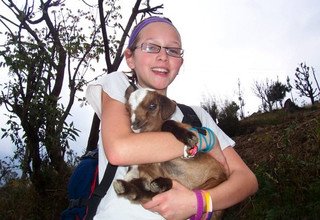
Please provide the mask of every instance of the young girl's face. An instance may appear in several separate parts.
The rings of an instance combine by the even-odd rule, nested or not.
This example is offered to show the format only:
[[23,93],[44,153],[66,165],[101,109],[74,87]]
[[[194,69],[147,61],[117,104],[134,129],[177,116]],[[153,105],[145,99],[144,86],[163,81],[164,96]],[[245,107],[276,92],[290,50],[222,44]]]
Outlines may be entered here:
[[141,44],[149,43],[163,47],[181,48],[181,41],[180,36],[176,29],[169,24],[162,22],[154,22],[144,27],[140,32],[137,39],[137,48],[131,52],[128,48],[125,52],[126,59],[128,66],[136,72],[139,85],[143,87],[150,88],[157,90],[165,95],[167,88],[176,77],[183,62],[183,58],[171,56],[167,54],[165,48],[161,48],[159,53],[148,53],[141,50]]

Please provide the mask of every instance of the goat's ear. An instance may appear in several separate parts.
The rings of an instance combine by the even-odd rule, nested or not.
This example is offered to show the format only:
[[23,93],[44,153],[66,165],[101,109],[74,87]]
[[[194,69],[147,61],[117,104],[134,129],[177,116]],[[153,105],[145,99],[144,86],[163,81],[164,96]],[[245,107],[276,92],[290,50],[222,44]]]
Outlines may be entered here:
[[160,97],[161,116],[163,120],[165,120],[169,119],[174,112],[175,112],[176,108],[176,103],[167,97],[162,95]]
[[126,100],[128,100],[132,92],[136,90],[135,89],[131,84],[126,90],[125,92],[125,96]]

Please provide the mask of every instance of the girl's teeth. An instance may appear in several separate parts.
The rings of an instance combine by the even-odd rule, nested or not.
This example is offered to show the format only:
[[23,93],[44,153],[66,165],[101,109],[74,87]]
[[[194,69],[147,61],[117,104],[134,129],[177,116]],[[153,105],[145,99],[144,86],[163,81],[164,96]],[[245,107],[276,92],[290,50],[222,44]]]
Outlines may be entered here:
[[153,68],[153,71],[156,71],[165,73],[169,72],[165,69],[159,68]]

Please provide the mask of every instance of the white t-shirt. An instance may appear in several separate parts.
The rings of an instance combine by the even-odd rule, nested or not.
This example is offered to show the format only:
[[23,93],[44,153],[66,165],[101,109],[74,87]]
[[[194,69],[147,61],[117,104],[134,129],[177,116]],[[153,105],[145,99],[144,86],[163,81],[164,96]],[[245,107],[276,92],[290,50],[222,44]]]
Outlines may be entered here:
[[[156,213],[151,212],[145,209],[140,204],[133,204],[127,199],[117,196],[112,185],[111,185],[105,197],[101,201],[98,207],[96,215],[94,218],[96,220],[100,219],[117,220],[121,219],[130,220],[161,220],[165,218]],[[110,97],[123,103],[126,101],[124,96],[126,88],[130,85],[127,76],[122,72],[112,72],[114,73],[107,74],[101,77],[97,80],[89,85],[86,91],[86,97],[89,103],[93,108],[98,117],[101,118],[101,94],[102,90],[107,93]],[[235,142],[226,135],[216,124],[210,115],[201,107],[191,106],[197,115],[202,122],[202,126],[210,128],[215,134],[219,140],[222,150],[229,146],[234,146]],[[101,139],[100,137],[99,146],[99,181],[101,181],[107,165],[107,160],[101,143]],[[123,179],[127,171],[127,167],[123,166],[119,166],[115,175],[115,179]],[[183,114],[179,108],[177,108],[171,119],[182,122]]]

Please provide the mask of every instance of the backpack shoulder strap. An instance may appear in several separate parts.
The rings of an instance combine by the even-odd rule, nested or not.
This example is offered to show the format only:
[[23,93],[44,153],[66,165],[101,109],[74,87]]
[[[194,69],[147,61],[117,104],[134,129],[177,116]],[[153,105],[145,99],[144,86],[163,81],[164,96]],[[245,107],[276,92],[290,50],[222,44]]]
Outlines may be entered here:
[[177,103],[178,106],[182,112],[184,116],[182,122],[185,123],[189,124],[194,127],[202,127],[202,124],[199,118],[193,109],[189,106],[183,104]]
[[95,215],[97,210],[97,208],[101,200],[105,195],[110,187],[111,184],[114,178],[118,166],[113,165],[109,163],[108,163],[102,180],[101,181],[96,187],[90,199],[89,200],[87,208],[87,213],[84,219],[92,220]]

